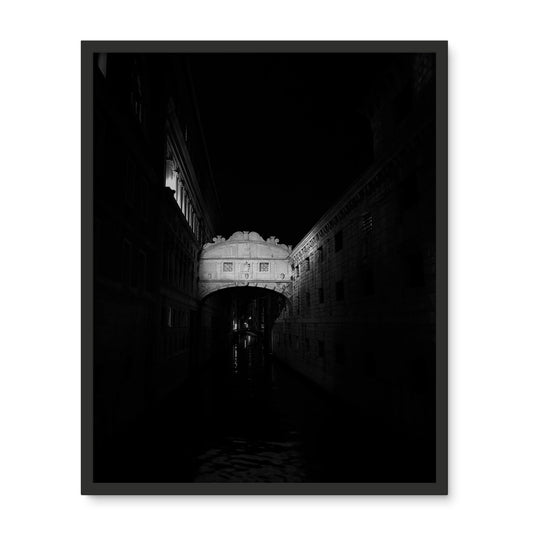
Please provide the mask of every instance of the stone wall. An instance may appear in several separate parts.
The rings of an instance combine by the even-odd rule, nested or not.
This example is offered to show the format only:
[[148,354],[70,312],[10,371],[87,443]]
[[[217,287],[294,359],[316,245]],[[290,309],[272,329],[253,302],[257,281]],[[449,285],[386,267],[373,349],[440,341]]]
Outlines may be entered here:
[[312,381],[358,406],[365,414],[428,430],[434,415],[435,331],[435,122],[430,108],[415,103],[409,114],[397,125],[395,137],[387,141],[391,149],[372,166],[317,223],[291,252],[293,288],[291,304],[277,320],[274,329],[274,351],[277,356]]

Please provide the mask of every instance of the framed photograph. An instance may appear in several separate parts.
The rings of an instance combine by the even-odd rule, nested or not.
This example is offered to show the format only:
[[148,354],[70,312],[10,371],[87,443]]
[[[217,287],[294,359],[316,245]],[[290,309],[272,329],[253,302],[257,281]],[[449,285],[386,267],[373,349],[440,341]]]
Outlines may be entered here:
[[447,494],[447,42],[210,42],[82,42],[82,494]]

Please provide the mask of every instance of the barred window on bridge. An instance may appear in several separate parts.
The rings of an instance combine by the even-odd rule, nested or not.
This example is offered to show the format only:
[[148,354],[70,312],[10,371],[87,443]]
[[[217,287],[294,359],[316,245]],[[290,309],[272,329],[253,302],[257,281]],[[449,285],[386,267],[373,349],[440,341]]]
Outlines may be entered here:
[[259,265],[259,271],[262,272],[268,272],[269,270],[269,263],[267,262],[261,262]]

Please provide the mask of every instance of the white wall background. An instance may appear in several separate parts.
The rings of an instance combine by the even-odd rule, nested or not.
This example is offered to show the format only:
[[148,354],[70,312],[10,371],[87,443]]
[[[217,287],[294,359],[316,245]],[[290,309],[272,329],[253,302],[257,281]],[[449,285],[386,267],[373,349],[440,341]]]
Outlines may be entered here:
[[[533,353],[531,340],[533,175],[530,155],[533,136],[531,14],[526,1],[487,2],[369,1],[364,2],[271,0],[260,4],[244,1],[62,1],[4,3],[0,20],[1,57],[0,112],[1,149],[0,194],[1,291],[0,376],[0,527],[3,531],[104,532],[184,531],[188,532],[357,531],[371,532],[532,531],[532,399]],[[450,165],[450,496],[444,497],[85,497],[79,495],[80,178],[79,174],[80,84],[80,39],[193,39],[382,40],[449,39]]]

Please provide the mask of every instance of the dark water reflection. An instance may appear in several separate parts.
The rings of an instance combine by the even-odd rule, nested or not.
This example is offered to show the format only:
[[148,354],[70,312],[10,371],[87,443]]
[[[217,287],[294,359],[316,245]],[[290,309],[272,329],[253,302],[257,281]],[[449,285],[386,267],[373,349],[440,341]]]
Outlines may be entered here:
[[127,435],[105,445],[105,454],[97,456],[96,480],[132,482],[358,482],[431,481],[434,477],[433,456],[434,443],[407,434],[400,428],[385,427],[381,420],[363,417],[352,408],[331,397],[265,353],[260,337],[240,335],[220,349],[209,368],[154,410]]
[[209,378],[214,398],[204,404],[207,409],[203,412],[209,419],[211,429],[205,432],[201,452],[196,458],[197,470],[193,481],[247,481],[298,482],[306,480],[307,466],[301,431],[296,421],[291,418],[281,404],[279,375],[280,369],[264,351],[261,339],[253,335],[244,334],[235,338],[231,346],[231,359],[225,364],[219,364]]

